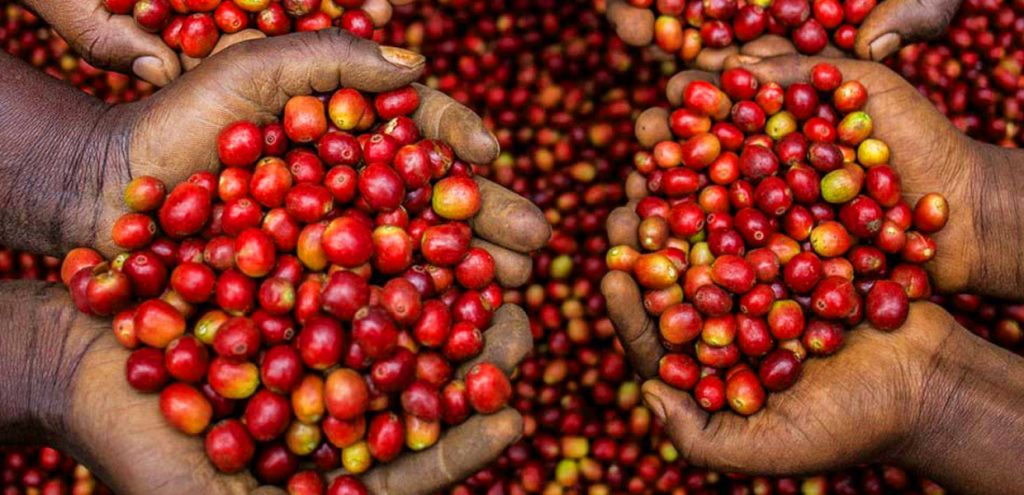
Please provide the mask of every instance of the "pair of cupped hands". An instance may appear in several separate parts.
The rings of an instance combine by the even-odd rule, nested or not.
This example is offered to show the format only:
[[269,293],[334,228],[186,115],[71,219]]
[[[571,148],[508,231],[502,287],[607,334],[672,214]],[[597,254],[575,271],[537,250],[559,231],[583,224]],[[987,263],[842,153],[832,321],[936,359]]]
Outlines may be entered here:
[[[425,58],[415,53],[362,40],[336,29],[268,38],[251,31],[223,37],[214,54],[201,62],[178,58],[156,36],[140,31],[129,16],[109,16],[98,1],[32,1],[26,2],[60,32],[72,45],[98,66],[129,71],[165,88],[142,102],[99,109],[92,134],[96,139],[79,154],[103,169],[79,197],[68,202],[58,243],[61,250],[81,245],[93,246],[109,257],[117,252],[110,239],[110,226],[122,211],[121,190],[134,176],[151,175],[173,186],[198,170],[217,170],[216,136],[227,124],[241,119],[264,123],[276,119],[291,96],[332,91],[343,86],[376,93],[412,84],[423,72]],[[157,396],[139,394],[128,386],[123,373],[128,352],[115,341],[109,321],[77,314],[64,289],[25,282],[11,282],[7,296],[14,307],[11,324],[37,327],[24,366],[8,378],[26,377],[23,396],[9,399],[26,401],[32,410],[30,422],[39,425],[44,434],[24,433],[27,440],[46,440],[77,457],[120,494],[281,494],[280,488],[261,487],[250,473],[222,475],[206,459],[202,439],[179,434],[160,416]],[[417,494],[434,492],[483,468],[521,435],[522,417],[508,407],[490,416],[476,416],[446,432],[435,447],[404,455],[361,476],[373,493]],[[526,283],[532,268],[529,253],[545,245],[551,229],[537,206],[494,183],[478,177],[483,199],[480,212],[469,222],[475,234],[474,245],[488,250],[496,260],[496,277],[502,286],[513,287]],[[422,104],[412,117],[425,137],[447,141],[463,161],[485,164],[496,158],[500,147],[476,114],[441,93],[416,84]],[[482,355],[472,362],[488,361],[510,374],[533,345],[526,313],[514,305],[505,305],[496,312]],[[391,13],[388,2],[368,0],[368,11]],[[462,377],[472,363],[457,370]]]
[[[1022,363],[971,334],[941,308],[930,302],[913,302],[905,325],[894,332],[881,332],[865,324],[847,333],[843,348],[833,357],[805,360],[801,378],[787,391],[769,396],[763,411],[747,418],[732,413],[707,414],[687,392],[676,390],[658,379],[658,361],[666,352],[660,341],[656,319],[645,312],[640,289],[627,272],[611,271],[601,283],[608,310],[631,364],[645,382],[641,390],[646,404],[667,426],[667,431],[687,462],[726,472],[785,475],[822,472],[861,463],[885,461],[922,469],[929,476],[949,475],[951,487],[972,477],[964,472],[936,473],[949,449],[969,451],[954,441],[973,399],[962,400],[972,371],[982,383],[993,378],[967,362],[986,359],[993,369]],[[893,166],[901,176],[904,198],[912,205],[925,193],[940,192],[949,200],[951,215],[946,228],[935,235],[938,255],[926,267],[939,293],[972,291],[1002,297],[1019,297],[1021,286],[985,278],[1014,263],[984,245],[999,225],[985,225],[980,205],[1000,201],[981,197],[986,186],[999,188],[985,172],[1003,152],[964,136],[911,85],[879,62],[848,58],[832,45],[819,57],[801,56],[789,40],[768,34],[744,45],[702,50],[691,69],[676,74],[667,85],[666,96],[672,107],[680,107],[684,88],[695,79],[718,83],[721,70],[740,67],[750,70],[761,84],[809,82],[811,68],[822,61],[838,66],[845,80],[858,80],[869,90],[865,111],[873,118],[875,136],[890,146]],[[960,0],[887,0],[878,6],[859,29],[855,52],[861,59],[880,60],[896,51],[902,43],[940,35],[958,8]],[[629,204],[612,211],[606,226],[611,245],[629,245],[639,250],[635,204],[648,193],[645,179],[634,172],[626,182]],[[622,39],[642,47],[650,43],[654,20],[651,10],[634,8],[622,0],[609,0],[606,14]],[[640,144],[648,148],[661,141],[675,139],[669,127],[670,110],[652,107],[638,116],[635,131]],[[975,471],[973,477],[987,479],[969,487],[985,494],[1012,475],[993,466],[994,473]],[[962,463],[956,471],[970,470]]]

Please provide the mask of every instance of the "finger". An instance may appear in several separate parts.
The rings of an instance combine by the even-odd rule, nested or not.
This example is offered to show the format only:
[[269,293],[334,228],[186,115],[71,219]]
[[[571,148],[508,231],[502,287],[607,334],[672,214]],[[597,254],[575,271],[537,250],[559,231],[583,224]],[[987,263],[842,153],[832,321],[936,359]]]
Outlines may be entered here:
[[90,2],[57,2],[46,0],[31,0],[26,3],[57,30],[68,42],[71,47],[91,64],[102,68],[131,73],[157,86],[165,86],[180,75],[181,69],[177,54],[166,45],[158,35],[144,32],[131,16],[114,15]]
[[709,48],[701,50],[692,65],[695,69],[712,72],[718,72],[722,70],[725,60],[730,56],[739,53],[739,49],[736,45],[732,45],[719,49]]
[[743,45],[740,51],[741,54],[746,55],[763,58],[769,58],[778,56],[798,53],[797,49],[790,40],[781,36],[768,34],[760,37]]
[[392,3],[387,0],[366,0],[360,8],[368,14],[371,18],[375,27],[380,28],[386,25],[391,18],[393,13]]
[[715,469],[724,468],[750,470],[763,465],[767,460],[758,458],[757,451],[750,443],[757,440],[753,433],[757,422],[764,420],[764,414],[756,417],[746,418],[730,413],[710,415],[697,404],[689,393],[675,389],[659,380],[648,380],[642,386],[642,395],[647,406],[664,424],[669,425],[668,431],[675,445],[688,462]]
[[665,352],[661,344],[653,322],[645,311],[639,289],[630,274],[619,271],[610,271],[602,281],[602,292],[606,300],[608,314],[617,331],[629,361],[640,376],[650,378],[657,376],[658,362]]
[[627,245],[635,249],[639,249],[638,235],[637,232],[640,222],[640,217],[636,214],[632,205],[628,205],[617,208],[610,213],[606,223],[609,241],[612,246]]
[[719,76],[717,72],[712,72],[697,70],[687,70],[675,74],[669,81],[666,86],[666,96],[673,107],[678,107],[682,105],[683,93],[687,86],[692,82],[697,80],[709,82],[716,85],[719,85]]
[[484,333],[486,341],[484,348],[481,354],[472,360],[462,364],[458,371],[458,376],[463,379],[475,365],[486,362],[495,365],[507,375],[511,374],[526,355],[532,350],[533,340],[529,325],[529,320],[526,314],[519,306],[511,304],[504,304],[496,312],[491,327]]
[[[809,81],[811,69],[819,63],[828,63],[838,68],[845,80],[859,80],[873,92],[881,92],[903,85],[910,88],[902,78],[881,64],[846,58],[811,57],[799,55],[786,55],[767,59],[745,55],[738,55],[729,59],[726,63],[727,67],[740,66],[749,70],[762,83],[775,82],[785,87],[794,83]],[[866,109],[871,113],[870,107],[878,101],[869,99]]]
[[663,108],[658,107],[654,107],[646,110],[640,114],[636,121],[635,128],[635,134],[641,146],[647,148],[651,148],[659,142],[672,139],[672,134],[669,125],[669,111]]
[[890,0],[880,3],[868,16],[858,30],[853,50],[859,58],[880,61],[898,50],[903,43],[934,38],[942,34],[959,7],[962,0]]
[[[765,58],[769,58],[799,53],[795,46],[789,39],[776,35],[764,35],[751,42],[744,44],[740,50],[740,54],[754,57]],[[816,56],[832,58],[846,58],[847,54],[830,42]],[[727,65],[723,68],[729,68]]]
[[471,227],[478,236],[497,245],[522,253],[528,253],[543,247],[551,236],[551,228],[540,209],[535,205],[524,198],[501,186],[481,177],[474,178],[480,189],[482,201],[480,210],[476,216],[470,220]]
[[477,415],[447,432],[438,444],[422,452],[400,456],[396,461],[373,470],[361,478],[371,493],[394,495],[416,495],[432,493],[454,482],[468,477],[497,458],[506,447],[516,441],[522,434],[523,424],[521,415],[510,407],[491,415]]
[[285,491],[277,487],[269,486],[264,486],[258,488],[251,493],[251,495],[288,495]]
[[486,164],[492,162],[498,155],[500,148],[496,137],[485,127],[481,118],[472,111],[443,93],[419,84],[413,84],[420,96],[420,104],[413,117],[424,136],[433,139],[438,139],[449,144],[460,158],[474,164]]
[[634,46],[647,46],[653,42],[655,18],[653,13],[650,9],[634,7],[621,0],[609,0],[606,17],[616,31],[617,36],[628,44]]
[[208,58],[195,73],[214,80],[217,86],[222,87],[227,80],[240,86],[234,90],[275,111],[280,110],[289,97],[333,90],[341,86],[372,92],[386,91],[410,84],[422,74],[425,61],[423,56],[410,51],[388,46],[380,46],[372,41],[361,39],[339,29],[334,28],[313,32],[297,33],[236,44],[227,48],[216,56]]
[[637,172],[631,172],[627,178],[626,187],[626,191],[627,197],[631,202],[635,202],[647,196],[649,192],[647,186],[647,180],[644,176]]
[[529,256],[502,247],[480,239],[473,239],[471,245],[485,250],[493,257],[495,264],[495,277],[501,286],[507,288],[520,287],[528,281],[532,271],[532,260]]
[[[216,54],[230,47],[243,42],[266,38],[267,36],[259,30],[253,29],[246,29],[241,31],[221,36],[208,57]],[[186,55],[180,55],[182,67],[186,71],[190,71],[196,68],[206,58],[193,58]]]
[[231,474],[220,473],[207,459],[202,439],[185,435],[174,428],[158,413],[160,396],[153,394],[141,394],[119,377],[124,371],[129,352],[114,340],[107,321],[80,315],[68,335],[69,349],[88,341],[88,352],[83,355],[73,386],[68,413],[67,431],[62,440],[75,457],[82,460],[112,489],[122,494],[173,495],[184,493],[248,493],[257,487],[257,481],[246,472]]
[[[762,83],[775,82],[785,87],[797,82],[808,82],[811,68],[817,63],[824,60],[814,57],[808,57],[795,54],[790,54],[777,57],[765,58],[747,55],[740,55],[732,57],[726,62],[726,67],[742,67],[748,70]],[[834,64],[839,65],[840,60],[828,60]]]

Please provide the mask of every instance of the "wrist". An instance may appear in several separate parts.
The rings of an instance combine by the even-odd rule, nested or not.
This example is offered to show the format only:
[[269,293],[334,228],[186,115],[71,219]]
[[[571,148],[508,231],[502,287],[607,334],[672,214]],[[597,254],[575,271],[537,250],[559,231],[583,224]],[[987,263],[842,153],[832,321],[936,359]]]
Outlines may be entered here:
[[970,177],[968,202],[972,205],[970,223],[972,236],[963,242],[974,246],[975,258],[965,260],[968,272],[963,289],[975,293],[1007,298],[1018,298],[1024,283],[1024,265],[1018,255],[1019,249],[1024,240],[1024,203],[1019,198],[1024,185],[1024,170],[1020,165],[1024,158],[1019,150],[1011,149],[975,142],[976,154]]
[[956,324],[947,316],[945,325],[949,330],[941,340],[921,382],[918,414],[910,426],[906,447],[896,456],[896,461],[929,477],[955,492],[1002,493],[1018,492],[1024,488],[1021,478],[1015,479],[1019,459],[1024,458],[1024,359],[980,339]]
[[129,159],[129,150],[137,104],[110,106],[98,116],[82,153],[86,164],[87,175],[94,184],[94,194],[83,198],[81,203],[65,210],[66,218],[65,224],[70,226],[69,238],[75,241],[70,247],[91,246],[107,254],[120,251],[111,241],[111,229],[114,222],[125,211],[122,196],[124,188],[132,178]]
[[58,255],[76,246],[92,244],[96,235],[95,209],[104,191],[105,170],[115,166],[117,131],[124,124],[119,124],[116,115],[121,113],[121,107],[110,107],[97,99],[36,71],[22,62],[0,53],[0,85],[3,89],[5,110],[0,117],[0,142],[5,143],[0,153],[0,197],[5,202],[0,210],[0,242],[8,247],[38,253]]
[[0,370],[3,378],[0,382],[0,421],[0,442],[39,442],[62,437],[65,432],[65,416],[72,386],[72,379],[79,363],[93,338],[68,331],[79,317],[62,286],[37,282],[13,281],[0,285],[0,319],[4,326],[0,340]]

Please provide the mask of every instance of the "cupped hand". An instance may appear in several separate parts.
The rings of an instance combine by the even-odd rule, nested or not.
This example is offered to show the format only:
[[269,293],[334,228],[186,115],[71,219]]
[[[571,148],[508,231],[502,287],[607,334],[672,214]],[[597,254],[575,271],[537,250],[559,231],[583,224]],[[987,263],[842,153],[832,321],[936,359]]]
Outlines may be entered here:
[[677,390],[657,379],[657,361],[665,352],[658,339],[656,324],[644,311],[639,290],[628,273],[611,271],[602,282],[610,316],[634,365],[647,379],[642,388],[643,398],[654,414],[665,422],[668,433],[686,461],[712,469],[753,474],[788,475],[827,471],[859,463],[879,461],[904,461],[918,454],[929,431],[938,405],[947,399],[940,390],[948,390],[937,383],[942,373],[936,369],[937,356],[964,330],[942,309],[930,303],[913,303],[905,326],[888,334],[864,325],[846,333],[846,342],[835,356],[805,360],[802,375],[792,388],[769,396],[762,411],[747,418],[728,412],[710,414],[701,409],[688,392]]
[[[805,359],[802,374],[792,388],[769,396],[762,411],[748,418],[728,412],[710,414],[700,408],[689,393],[677,390],[658,379],[659,360],[667,353],[660,340],[657,321],[645,311],[640,290],[630,274],[613,270],[602,280],[602,292],[607,302],[608,311],[630,362],[645,381],[642,390],[646,404],[665,423],[670,436],[686,461],[718,470],[756,474],[786,475],[825,471],[864,462],[883,460],[896,461],[918,455],[938,411],[931,405],[947,400],[946,370],[936,369],[942,354],[957,346],[949,344],[966,336],[950,315],[931,303],[913,303],[905,325],[892,333],[878,331],[866,324],[845,333],[845,344],[832,357]],[[607,227],[611,244],[638,247],[635,216],[624,206],[610,215]],[[636,196],[639,183],[635,178],[627,187]]]
[[[107,255],[118,252],[110,238],[110,226],[124,210],[120,193],[131,178],[146,175],[157,177],[169,185],[180,183],[197,170],[217,170],[216,135],[228,124],[242,119],[265,123],[276,119],[291,96],[332,91],[342,85],[376,93],[410,84],[421,75],[425,60],[419,55],[397,48],[379,46],[336,29],[255,40],[233,46],[207,59],[203,64],[147,100],[111,109],[103,122],[110,127],[110,142],[100,144],[109,150],[97,212],[95,245]],[[542,247],[551,231],[540,210],[523,198],[485,179],[478,178],[483,200],[480,212],[470,223],[479,238],[475,244],[489,250],[496,259],[498,274],[513,285],[523,283],[530,273],[530,259],[524,254]],[[460,158],[470,163],[489,163],[499,152],[497,141],[473,112],[443,94],[417,84],[421,105],[412,117],[425,137],[446,141]]]
[[[248,472],[230,475],[221,473],[207,460],[202,437],[188,437],[170,426],[160,413],[158,394],[141,394],[130,387],[124,377],[125,363],[130,353],[114,340],[109,321],[77,314],[69,318],[72,322],[64,340],[63,355],[73,357],[59,364],[63,371],[56,374],[69,382],[66,395],[54,409],[62,412],[57,441],[119,494],[175,495],[184,493],[221,494],[284,494],[281,490],[270,487],[259,488],[256,479]],[[423,494],[432,493],[483,468],[521,435],[522,418],[514,409],[507,408],[494,414],[473,416],[464,423],[448,430],[434,447],[415,453],[407,452],[391,463],[378,466],[360,476],[372,493],[405,494]],[[487,341],[482,355],[458,368],[458,375],[462,378],[475,363],[487,361],[510,373],[531,348],[532,339],[526,314],[517,306],[507,305],[497,310],[492,326],[485,333]],[[64,290],[53,290],[54,306],[74,310]],[[329,473],[328,479],[344,474],[340,472]]]
[[[962,0],[886,0],[874,8],[858,29],[854,47],[854,54],[861,59],[880,61],[894,53],[906,43],[932,39],[942,34],[960,6]],[[606,16],[620,38],[626,43],[634,46],[645,47],[653,43],[656,17],[653,9],[634,7],[625,0],[607,0]],[[727,57],[746,51],[745,46],[775,35],[765,35],[749,43],[733,44],[723,48],[703,48],[690,65],[697,70],[720,71]],[[845,57],[845,53],[829,43],[825,50],[817,55],[832,57]]]
[[[846,80],[858,80],[867,88],[868,98],[864,109],[873,119],[873,136],[885,142],[891,150],[890,163],[901,176],[904,199],[912,206],[924,193],[942,193],[950,204],[950,218],[945,228],[933,236],[941,248],[927,266],[934,279],[935,288],[945,292],[963,290],[971,277],[969,270],[977,256],[977,246],[971,241],[976,235],[974,221],[975,173],[985,160],[984,151],[978,143],[960,132],[904,79],[883,65],[865,61],[795,55],[781,42],[772,45],[761,45],[757,51],[730,57],[725,62],[726,67],[743,67],[752,72],[761,83],[774,82],[787,86],[796,82],[807,82],[812,67],[819,63],[830,63],[838,67]],[[637,118],[636,135],[642,145],[649,146],[672,137],[668,124],[669,112],[663,109],[650,109]],[[691,70],[676,74],[667,86],[667,97],[674,106],[680,105],[683,90],[692,80],[718,81],[719,73]]]
[[854,51],[857,57],[867,60],[881,61],[908,43],[932,39],[942,35],[961,5],[962,0],[887,0],[877,5],[859,27],[854,47]]
[[[46,20],[69,44],[73,49],[92,65],[124,73],[131,73],[157,86],[166,86],[185,72],[197,66],[200,61],[175,52],[162,41],[159,33],[151,33],[144,30],[137,24],[131,15],[115,15],[106,10],[102,0],[26,0],[25,4]],[[369,14],[376,27],[384,26],[392,17],[392,5],[404,5],[413,0],[367,0],[361,8]],[[263,38],[264,34],[252,28],[235,33],[222,35],[215,48],[214,53],[239,42]]]

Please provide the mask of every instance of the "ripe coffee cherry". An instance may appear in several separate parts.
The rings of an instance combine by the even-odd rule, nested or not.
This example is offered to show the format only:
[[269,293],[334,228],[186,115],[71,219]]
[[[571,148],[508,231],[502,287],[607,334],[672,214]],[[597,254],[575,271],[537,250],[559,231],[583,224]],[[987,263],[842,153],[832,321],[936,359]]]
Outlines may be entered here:
[[143,303],[136,309],[133,323],[138,340],[147,345],[158,348],[164,348],[174,339],[184,334],[186,326],[185,318],[171,304],[159,299],[153,299]]
[[802,369],[802,364],[791,351],[784,349],[778,349],[767,355],[761,363],[759,370],[759,376],[765,388],[772,392],[776,392],[784,390],[792,386],[799,377]]
[[211,211],[211,197],[210,192],[202,187],[186,182],[175,187],[165,200],[159,211],[160,226],[165,233],[174,238],[182,238],[199,232],[209,219]]
[[253,165],[259,159],[264,147],[264,134],[256,124],[246,121],[240,121],[229,125],[218,135],[217,144],[219,160],[226,166],[233,167],[245,167]]
[[352,420],[360,417],[367,409],[369,405],[369,393],[364,378],[353,370],[343,368],[332,371],[327,377],[324,387],[324,402],[328,411],[332,417],[341,420]]
[[327,131],[326,117],[323,105],[317,97],[307,96],[297,96],[290,99],[285,106],[283,123],[286,134],[290,140],[299,143],[309,143],[318,139]]
[[902,285],[892,281],[881,280],[876,282],[868,293],[865,303],[866,307],[865,314],[870,323],[877,328],[883,330],[893,330],[900,327],[905,322],[909,312],[909,299]]
[[466,387],[470,403],[477,412],[484,414],[490,414],[498,411],[506,404],[512,393],[511,385],[502,371],[490,363],[482,363],[473,367],[466,376]]
[[225,420],[214,426],[207,434],[205,441],[205,447],[207,455],[213,464],[221,471],[225,473],[233,473],[244,469],[255,454],[255,445],[242,423],[236,420]]
[[180,383],[175,383],[164,389],[160,395],[160,410],[166,420],[179,431],[188,435],[197,435],[205,430],[209,423],[212,416],[212,408],[204,396],[196,389],[188,385]]

